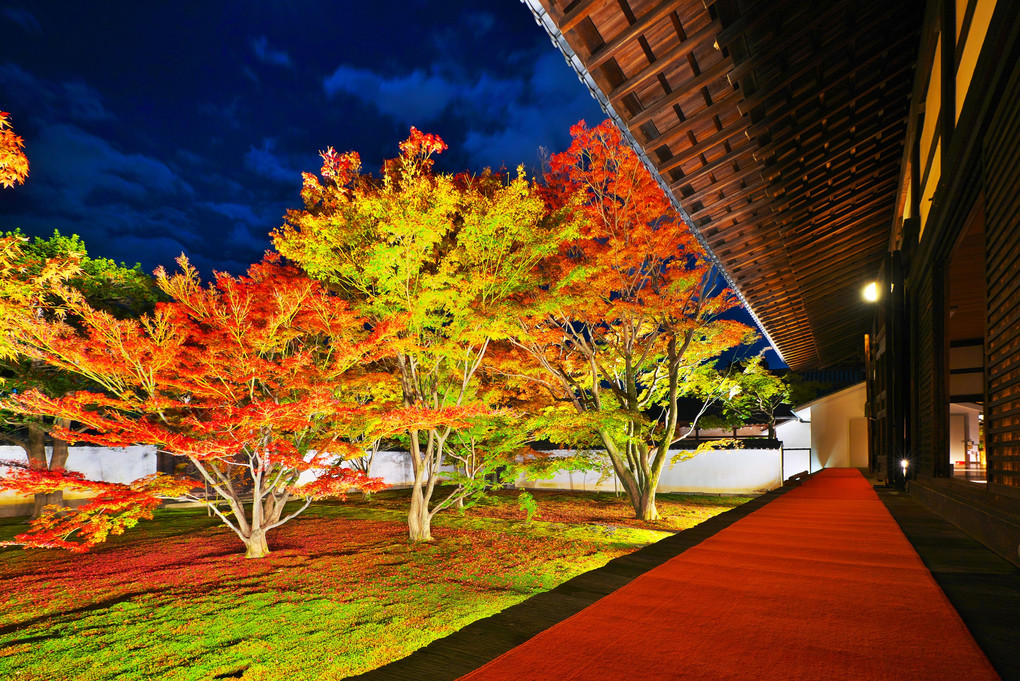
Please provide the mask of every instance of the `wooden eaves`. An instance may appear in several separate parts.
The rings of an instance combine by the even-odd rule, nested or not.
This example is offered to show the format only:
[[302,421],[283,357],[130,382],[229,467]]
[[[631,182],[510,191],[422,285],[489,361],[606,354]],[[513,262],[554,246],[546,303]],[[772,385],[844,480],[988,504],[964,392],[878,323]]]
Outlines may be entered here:
[[784,360],[794,370],[856,361],[871,312],[859,297],[863,285],[874,278],[889,247],[922,13],[921,2],[908,0],[523,0],[613,121],[619,126]]

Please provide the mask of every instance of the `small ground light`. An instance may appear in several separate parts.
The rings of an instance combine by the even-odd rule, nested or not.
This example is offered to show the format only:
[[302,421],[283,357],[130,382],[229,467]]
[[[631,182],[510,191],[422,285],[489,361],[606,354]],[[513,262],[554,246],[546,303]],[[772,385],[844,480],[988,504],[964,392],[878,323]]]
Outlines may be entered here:
[[870,282],[863,290],[863,296],[866,301],[871,302],[877,302],[879,295],[877,282]]

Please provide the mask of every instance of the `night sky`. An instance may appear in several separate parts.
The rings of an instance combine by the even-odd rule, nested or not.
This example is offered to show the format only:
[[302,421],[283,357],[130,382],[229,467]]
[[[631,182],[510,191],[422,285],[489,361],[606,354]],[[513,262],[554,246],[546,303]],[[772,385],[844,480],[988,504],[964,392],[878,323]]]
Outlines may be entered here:
[[185,252],[206,276],[214,269],[240,273],[260,258],[287,208],[300,207],[301,171],[318,172],[320,149],[358,150],[367,169],[376,171],[384,158],[393,157],[412,125],[443,136],[451,148],[439,158],[439,169],[453,171],[538,165],[539,146],[558,152],[569,144],[568,126],[583,118],[594,125],[605,116],[519,0],[366,2],[309,2],[302,0],[246,0],[157,2],[16,0],[0,7],[0,110],[9,112],[15,132],[24,137],[32,171],[26,185],[0,192],[0,232],[19,227],[29,235],[80,234],[92,255],[141,265],[147,272]]

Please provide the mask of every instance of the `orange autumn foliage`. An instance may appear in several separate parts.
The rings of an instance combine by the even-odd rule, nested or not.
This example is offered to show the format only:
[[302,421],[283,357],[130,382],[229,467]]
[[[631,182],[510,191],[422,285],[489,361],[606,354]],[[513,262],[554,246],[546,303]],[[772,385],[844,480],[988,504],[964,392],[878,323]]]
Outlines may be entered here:
[[736,297],[729,291],[696,240],[635,153],[624,145],[619,131],[609,121],[590,129],[582,122],[572,128],[573,143],[567,151],[553,156],[543,189],[549,210],[568,211],[581,226],[577,237],[562,244],[558,252],[541,263],[545,282],[527,297],[515,352],[506,353],[507,375],[528,374],[555,398],[546,412],[551,440],[588,440],[585,444],[603,446],[639,517],[655,520],[655,489],[670,447],[677,440],[678,398],[688,392],[698,370],[722,352],[747,340],[753,331],[743,323],[719,317],[737,305]]
[[24,140],[13,132],[9,122],[9,113],[0,111],[0,186],[7,188],[12,187],[16,184],[24,184],[29,172],[29,163],[24,151]]
[[[243,541],[251,558],[268,554],[266,533],[296,516],[315,498],[340,495],[353,488],[378,489],[382,483],[341,465],[346,458],[363,453],[354,440],[401,429],[408,418],[418,423],[457,421],[459,414],[422,409],[412,414],[395,413],[358,400],[348,378],[357,374],[361,365],[379,356],[395,333],[395,324],[376,324],[369,330],[360,315],[317,283],[270,255],[241,278],[217,273],[215,283],[206,288],[183,256],[181,274],[156,273],[159,286],[172,300],[139,320],[120,320],[89,306],[75,290],[63,290],[69,323],[38,320],[23,326],[18,348],[28,356],[93,380],[102,390],[79,391],[55,399],[36,391],[16,396],[6,405],[12,410],[54,416],[81,424],[83,430],[55,429],[56,437],[110,446],[150,444],[187,462],[192,474],[228,505],[228,511],[209,506]],[[111,514],[152,504],[141,497],[205,498],[163,482],[150,484],[95,488],[124,500]],[[96,537],[65,513],[56,521],[52,514],[39,522],[39,542],[53,544],[52,527],[77,535],[85,546]],[[21,490],[49,475],[31,468],[0,480],[0,486]],[[292,498],[304,498],[304,504],[286,515],[283,506]],[[62,472],[62,481],[71,486],[84,484],[78,477]],[[311,481],[299,479],[306,470],[316,474]]]

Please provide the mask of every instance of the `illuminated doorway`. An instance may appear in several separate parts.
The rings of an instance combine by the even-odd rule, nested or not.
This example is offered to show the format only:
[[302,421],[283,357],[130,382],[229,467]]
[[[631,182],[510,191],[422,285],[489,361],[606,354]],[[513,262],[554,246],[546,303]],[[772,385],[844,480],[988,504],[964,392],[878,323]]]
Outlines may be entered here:
[[986,312],[985,239],[983,201],[979,198],[967,219],[967,223],[951,255],[947,270],[947,296],[946,335],[948,342],[948,385],[949,409],[948,446],[942,455],[949,457],[949,470],[954,478],[977,483],[986,482],[986,462],[981,428],[985,398],[985,326]]

